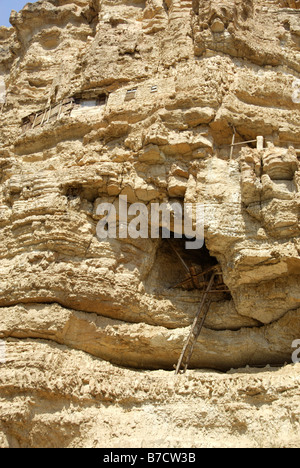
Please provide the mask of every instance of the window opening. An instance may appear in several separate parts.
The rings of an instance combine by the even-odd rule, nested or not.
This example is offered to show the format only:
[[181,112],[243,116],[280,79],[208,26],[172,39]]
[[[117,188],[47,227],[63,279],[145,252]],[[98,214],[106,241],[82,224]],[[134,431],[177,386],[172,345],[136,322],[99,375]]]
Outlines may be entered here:
[[137,87],[127,90],[125,98],[125,101],[127,101],[135,99],[137,90]]
[[80,96],[81,97],[75,97],[75,103],[76,105],[80,105],[82,107],[92,107],[101,106],[106,104],[107,98],[106,94],[102,94],[97,97],[91,96],[84,97]]

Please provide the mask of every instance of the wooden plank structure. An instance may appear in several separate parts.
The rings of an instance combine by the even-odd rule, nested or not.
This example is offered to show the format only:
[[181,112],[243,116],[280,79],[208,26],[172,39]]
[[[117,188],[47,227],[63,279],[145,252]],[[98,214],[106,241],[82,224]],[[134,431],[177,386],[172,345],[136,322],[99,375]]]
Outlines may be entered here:
[[[175,367],[175,374],[185,373],[189,365],[196,342],[200,334],[211,305],[212,299],[211,294],[220,293],[230,293],[229,289],[224,284],[222,278],[222,272],[219,265],[212,266],[204,271],[198,272],[195,266],[189,267],[175,247],[168,239],[168,242],[173,251],[179,259],[188,275],[185,279],[171,286],[172,288],[181,286],[182,287],[193,289],[199,289],[203,291],[203,294],[194,320],[188,337],[185,343],[177,364]],[[200,276],[203,279],[200,281]]]
[[230,159],[232,159],[233,155],[233,148],[237,146],[242,146],[251,143],[256,143],[257,147],[259,150],[263,149],[264,139],[262,136],[258,136],[255,140],[251,140],[239,142],[236,143],[235,141],[236,135],[236,131],[234,131],[232,139],[232,143],[229,145],[223,145],[231,148]]
[[87,97],[86,99],[73,97],[65,99],[55,104],[46,106],[44,109],[26,116],[22,121],[22,130],[24,134],[29,130],[36,128],[34,127],[42,126],[47,123],[55,121],[59,119],[63,116],[69,116],[73,109],[79,108],[88,102],[94,102],[96,106],[104,106],[107,102],[107,95],[102,93],[96,99]]
[[22,121],[22,130],[24,134],[29,130],[39,126],[43,126],[44,124],[58,119],[64,115],[70,115],[71,112],[75,105],[75,100],[72,98],[68,98],[52,106],[50,105],[46,107],[46,108],[35,113],[33,113],[26,117]]

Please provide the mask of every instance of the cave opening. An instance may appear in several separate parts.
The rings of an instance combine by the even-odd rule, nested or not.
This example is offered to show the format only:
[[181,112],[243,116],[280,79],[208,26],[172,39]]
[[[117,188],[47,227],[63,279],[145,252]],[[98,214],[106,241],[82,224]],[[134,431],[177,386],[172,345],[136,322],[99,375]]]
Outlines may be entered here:
[[[180,290],[190,291],[193,296],[193,290],[198,290],[200,294],[196,301],[196,306],[195,313],[189,334],[184,344],[176,366],[174,362],[175,373],[177,374],[186,372],[192,358],[195,345],[204,325],[212,304],[214,302],[231,300],[231,294],[223,279],[222,270],[217,258],[210,254],[209,250],[205,244],[199,249],[191,250],[187,247],[191,244],[186,243],[187,240],[191,241],[191,238],[182,237],[176,238],[175,234],[171,232],[167,233],[163,231],[161,241],[161,248],[173,263],[174,267],[165,268],[164,274],[176,272],[176,281],[170,283],[166,288],[170,293],[170,290],[177,291],[179,296],[182,294]],[[166,276],[165,281],[171,279]]]
[[[184,336],[180,344],[180,351],[176,351],[173,364],[176,374],[184,373],[188,369],[196,369],[200,368],[215,369],[221,372],[242,368],[249,366],[256,368],[270,366],[276,369],[281,367],[287,361],[287,357],[282,358],[282,350],[271,352],[262,341],[262,352],[251,347],[249,337],[259,343],[264,332],[259,330],[265,326],[260,322],[239,314],[235,306],[231,292],[224,282],[220,263],[206,245],[197,250],[189,250],[185,248],[186,237],[176,238],[173,232],[169,232],[169,236],[165,238],[161,232],[152,271],[147,285],[157,298],[169,300],[172,305],[174,313],[179,315],[172,316],[168,325],[170,329],[184,330]],[[224,342],[224,356],[218,355]],[[241,347],[241,354],[236,350]],[[232,341],[228,343],[228,336]],[[266,330],[271,329],[266,325]],[[213,278],[213,273],[217,273]]]
[[208,284],[213,273],[215,273],[215,277],[212,286],[210,294],[225,295],[223,300],[231,299],[230,291],[224,283],[222,273],[221,267],[216,257],[212,256],[205,244],[199,249],[192,250],[187,248],[187,241],[193,242],[195,239],[184,236],[180,238],[176,238],[173,232],[169,232],[168,236],[165,232],[161,240],[161,250],[164,257],[168,256],[170,262],[165,262],[165,266],[169,264],[169,269],[164,268],[163,275],[165,279],[164,283],[167,289],[178,289],[190,291],[196,289],[204,292]]

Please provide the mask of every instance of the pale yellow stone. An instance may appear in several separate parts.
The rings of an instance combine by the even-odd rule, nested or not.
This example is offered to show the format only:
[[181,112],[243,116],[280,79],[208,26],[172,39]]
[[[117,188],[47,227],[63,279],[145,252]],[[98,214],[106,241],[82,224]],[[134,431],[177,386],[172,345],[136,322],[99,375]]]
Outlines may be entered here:
[[[21,12],[11,12],[11,28],[0,28],[0,307],[0,339],[6,362],[0,357],[0,447],[151,447],[156,448],[233,447],[299,447],[299,364],[291,364],[294,343],[300,339],[300,227],[299,106],[294,100],[299,72],[299,0],[198,0],[150,0],[142,1],[51,0],[27,4]],[[174,376],[174,369],[203,296],[200,290],[172,286],[186,278],[187,270],[163,238],[97,238],[96,226],[101,217],[96,210],[100,203],[112,203],[116,213],[116,230],[127,227],[131,220],[122,218],[118,195],[127,196],[128,205],[139,202],[147,205],[150,226],[151,203],[165,203],[166,214],[172,214],[172,204],[203,204],[206,254],[185,252],[187,265],[205,269],[213,257],[219,263],[229,295],[212,295],[212,303],[186,374]],[[88,101],[84,106],[66,110],[62,104],[69,98]],[[264,145],[256,146],[257,136],[263,137]],[[179,228],[171,217],[171,229]]]

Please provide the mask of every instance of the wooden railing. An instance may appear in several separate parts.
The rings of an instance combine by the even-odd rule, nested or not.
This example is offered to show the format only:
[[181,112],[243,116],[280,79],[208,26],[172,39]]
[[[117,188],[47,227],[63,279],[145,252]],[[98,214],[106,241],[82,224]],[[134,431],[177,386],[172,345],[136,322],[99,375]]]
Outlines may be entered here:
[[42,126],[47,123],[57,120],[64,115],[69,115],[73,109],[75,105],[75,100],[72,98],[68,98],[52,106],[51,105],[40,111],[33,113],[26,117],[22,121],[22,130],[24,134],[29,130],[39,126]]

